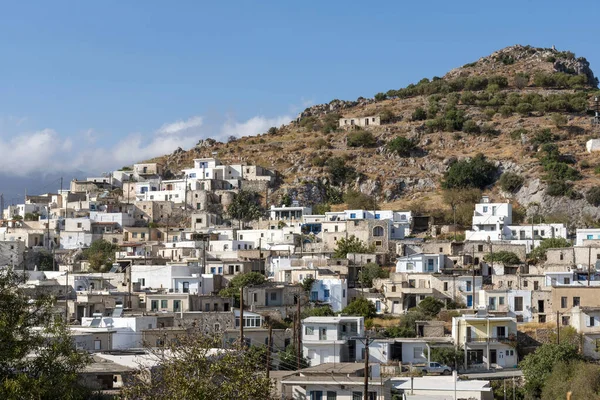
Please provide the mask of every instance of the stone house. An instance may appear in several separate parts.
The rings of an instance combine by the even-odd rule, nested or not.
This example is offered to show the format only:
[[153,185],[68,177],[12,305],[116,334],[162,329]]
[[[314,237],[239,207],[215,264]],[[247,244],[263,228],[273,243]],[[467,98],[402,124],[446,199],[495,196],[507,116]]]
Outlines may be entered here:
[[381,120],[379,115],[371,115],[373,116],[357,117],[344,117],[339,119],[339,127],[345,129],[359,127],[377,126],[381,125]]

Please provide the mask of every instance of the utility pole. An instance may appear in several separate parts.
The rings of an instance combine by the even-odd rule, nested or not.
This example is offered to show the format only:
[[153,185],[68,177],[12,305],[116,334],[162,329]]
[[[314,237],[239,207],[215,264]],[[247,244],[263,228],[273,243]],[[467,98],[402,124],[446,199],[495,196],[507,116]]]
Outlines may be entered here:
[[590,286],[591,276],[591,246],[588,245],[588,280],[587,284],[588,288]]
[[244,294],[243,292],[244,286],[240,287],[240,342],[241,346],[245,347],[244,336],[244,322],[243,318],[244,302]]
[[266,374],[268,380],[270,377],[270,360],[271,356],[272,340],[272,325],[270,321],[269,320],[268,335],[268,345],[266,359]]
[[3,219],[4,201],[4,197],[2,193],[0,193],[0,219]]
[[67,266],[66,271],[65,291],[65,323],[67,324],[69,323],[68,310],[68,306],[69,292],[68,288],[69,286],[68,282],[69,278],[68,264]]
[[559,311],[556,311],[556,318],[557,336],[557,345],[561,344],[560,343],[560,333],[559,316]]
[[473,263],[472,276],[472,309],[475,310],[475,266]]
[[297,335],[297,370],[300,370],[301,360],[302,355],[301,338],[302,329],[301,318],[301,311],[300,296],[297,296],[297,322],[298,320],[297,327],[298,330]]
[[365,342],[365,355],[364,376],[364,400],[369,400],[368,390],[369,380],[369,339],[367,334]]

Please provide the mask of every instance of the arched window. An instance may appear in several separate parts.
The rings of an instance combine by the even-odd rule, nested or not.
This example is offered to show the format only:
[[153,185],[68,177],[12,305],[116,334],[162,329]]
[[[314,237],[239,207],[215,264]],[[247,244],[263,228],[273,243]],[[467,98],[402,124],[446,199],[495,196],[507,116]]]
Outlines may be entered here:
[[384,234],[384,232],[383,227],[379,226],[377,226],[373,228],[373,236],[376,237],[383,236]]

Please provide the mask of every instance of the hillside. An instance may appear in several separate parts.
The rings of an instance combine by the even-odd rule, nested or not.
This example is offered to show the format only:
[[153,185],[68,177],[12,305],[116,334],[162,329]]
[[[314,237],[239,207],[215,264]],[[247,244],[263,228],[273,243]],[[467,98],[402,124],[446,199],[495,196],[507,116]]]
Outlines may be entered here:
[[[228,143],[201,141],[193,150],[176,152],[157,159],[175,176],[182,167],[191,165],[193,158],[217,156],[224,161],[254,163],[279,172],[284,179],[272,199],[285,194],[309,204],[341,203],[343,191],[356,190],[375,197],[382,208],[411,208],[417,211],[436,215],[439,222],[448,221],[448,207],[444,207],[441,198],[443,176],[454,162],[482,154],[497,167],[492,181],[484,185],[484,191],[498,201],[510,199],[521,213],[530,202],[539,202],[540,213],[546,215],[546,220],[590,225],[600,218],[597,197],[587,195],[591,189],[600,186],[600,153],[586,153],[585,142],[599,135],[592,126],[589,110],[598,83],[586,60],[569,52],[515,45],[448,72],[443,78],[424,79],[405,88],[378,93],[372,98],[360,98],[355,101],[334,100],[328,104],[312,106],[301,113],[296,121],[253,137],[244,137]],[[376,115],[388,122],[362,129],[347,131],[338,128],[337,119]],[[503,192],[496,180],[505,172],[514,172],[523,178],[523,183],[510,192]],[[398,145],[394,152],[391,143]],[[470,216],[464,215],[465,224]]]

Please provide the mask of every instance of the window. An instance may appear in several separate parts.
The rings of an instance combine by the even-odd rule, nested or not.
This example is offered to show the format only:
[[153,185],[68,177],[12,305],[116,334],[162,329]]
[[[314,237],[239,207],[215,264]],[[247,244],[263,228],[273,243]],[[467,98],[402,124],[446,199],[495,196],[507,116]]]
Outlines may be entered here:
[[373,391],[369,391],[368,394],[368,400],[377,400],[377,392]]
[[432,272],[434,269],[434,260],[432,259],[428,259],[427,262],[427,270],[428,272]]
[[272,292],[270,295],[271,302],[272,301],[273,301],[277,300],[277,294],[276,292]]
[[355,391],[353,391],[352,394],[352,400],[363,400],[363,392]]
[[483,251],[483,247],[485,246],[482,245],[478,245],[478,252],[482,252]]
[[173,308],[175,312],[180,312],[181,310],[181,300],[174,300],[173,303]]
[[152,300],[151,303],[151,311],[157,311],[158,309],[158,300]]
[[351,213],[350,216],[351,219],[355,219],[356,218],[356,214],[355,213]]
[[539,285],[538,281],[534,281],[534,290],[538,291],[537,290],[539,289]]
[[573,297],[573,307],[579,306],[580,304],[580,297]]
[[423,347],[414,347],[413,350],[413,358],[417,359],[422,358],[423,352]]
[[327,400],[337,400],[337,392],[333,391],[327,391]]
[[165,309],[168,308],[168,300],[161,300],[161,309]]
[[496,329],[498,339],[499,338],[503,338],[507,336],[506,333],[506,327],[502,326],[498,326]]
[[567,308],[567,297],[563,296],[562,298],[561,296],[561,308]]
[[253,302],[257,302],[258,300],[258,295],[257,293],[253,293]]
[[544,315],[539,315],[538,320],[539,323],[546,323],[546,316]]
[[310,298],[311,301],[317,301],[318,299],[318,292],[316,291],[311,291]]
[[528,287],[528,281],[526,280],[523,281],[523,286],[526,287]]
[[314,333],[314,327],[310,326],[306,326],[305,329],[305,335],[313,335]]
[[587,326],[589,327],[593,327],[595,324],[595,317],[593,316],[589,316],[588,321],[588,322]]
[[382,241],[375,241],[375,245],[378,246],[382,246]]
[[94,350],[101,350],[101,340],[94,340]]
[[564,277],[563,280],[563,284],[567,285],[570,284],[570,278],[566,277]]
[[568,316],[562,316],[562,325],[565,326],[570,324],[570,317]]
[[514,310],[517,311],[523,311],[523,297],[515,297],[514,302]]
[[144,287],[145,285],[145,278],[138,278],[138,284],[139,282],[141,286]]
[[82,223],[77,223],[77,228],[82,228]]
[[391,288],[391,292],[396,292],[396,285],[392,285]]
[[220,325],[219,323],[215,323],[214,326],[214,330],[215,332],[219,332],[220,330]]
[[468,292],[472,291],[472,283],[471,281],[467,281],[466,284],[466,291]]
[[330,290],[328,289],[324,289],[324,298],[326,298],[326,299],[330,297]]
[[498,304],[500,305],[504,305],[505,300],[504,296],[501,296],[497,299],[499,299]]
[[488,211],[488,206],[483,206],[483,213],[487,213]]
[[406,270],[408,270],[409,271],[414,269],[414,264],[409,262],[409,263],[406,264]]
[[561,252],[559,257],[561,261],[565,258],[564,257],[563,252],[562,254]]
[[323,392],[321,391],[311,391],[310,394],[310,400],[322,400],[323,398]]
[[380,218],[380,214],[375,214],[375,219],[379,220]]

